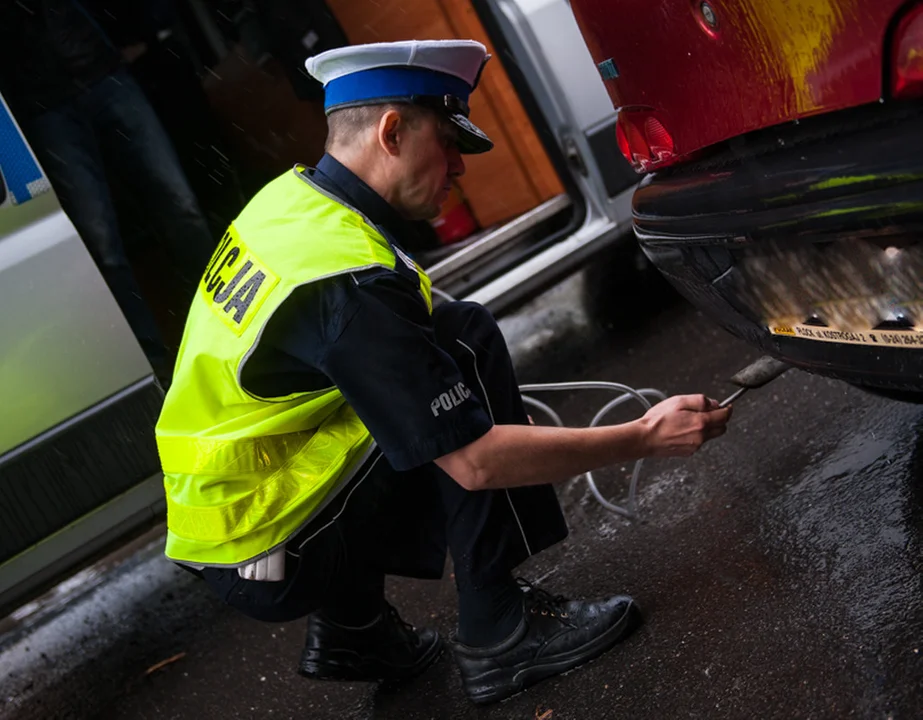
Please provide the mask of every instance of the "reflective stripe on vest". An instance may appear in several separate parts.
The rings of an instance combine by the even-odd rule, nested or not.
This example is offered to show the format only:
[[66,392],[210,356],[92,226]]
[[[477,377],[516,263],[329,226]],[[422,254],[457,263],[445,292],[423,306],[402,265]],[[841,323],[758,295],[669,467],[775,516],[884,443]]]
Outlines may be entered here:
[[384,236],[365,218],[313,184],[303,167],[298,167],[269,184],[255,196],[227,231],[206,269],[188,317],[174,375],[155,433],[163,469],[168,511],[167,556],[178,561],[201,565],[240,565],[278,546],[298,531],[342,480],[367,454],[373,443],[367,430],[336,388],[278,398],[257,398],[241,388],[240,373],[269,319],[294,289],[317,280],[376,266],[394,270],[396,262],[416,269],[423,298],[431,310],[430,281],[422,269],[402,253],[398,258]]

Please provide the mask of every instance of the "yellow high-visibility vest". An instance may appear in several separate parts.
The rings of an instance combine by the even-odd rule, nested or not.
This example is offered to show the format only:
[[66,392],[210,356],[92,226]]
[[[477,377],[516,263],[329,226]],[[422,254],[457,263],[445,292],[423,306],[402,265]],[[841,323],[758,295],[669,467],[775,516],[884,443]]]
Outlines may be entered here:
[[155,430],[167,498],[167,557],[193,565],[231,566],[243,564],[280,546],[304,525],[321,503],[368,454],[373,446],[372,437],[337,388],[270,398],[257,397],[242,388],[239,374],[270,318],[295,289],[317,280],[376,266],[393,269],[399,261],[415,268],[420,280],[420,291],[431,311],[430,281],[423,270],[401,253],[398,258],[386,239],[366,218],[317,187],[301,165],[263,187],[228,229],[203,276],[187,320],[173,379]]

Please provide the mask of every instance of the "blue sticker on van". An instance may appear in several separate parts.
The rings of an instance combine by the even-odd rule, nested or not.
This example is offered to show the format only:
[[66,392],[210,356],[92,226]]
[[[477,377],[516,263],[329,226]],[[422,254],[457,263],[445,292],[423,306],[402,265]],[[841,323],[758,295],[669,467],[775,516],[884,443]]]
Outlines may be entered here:
[[21,204],[49,190],[50,185],[19,131],[5,102],[0,97],[0,172],[7,187],[8,196],[14,204]]
[[613,59],[610,58],[599,63],[598,63],[597,67],[601,75],[604,80],[612,80],[620,77],[620,73]]

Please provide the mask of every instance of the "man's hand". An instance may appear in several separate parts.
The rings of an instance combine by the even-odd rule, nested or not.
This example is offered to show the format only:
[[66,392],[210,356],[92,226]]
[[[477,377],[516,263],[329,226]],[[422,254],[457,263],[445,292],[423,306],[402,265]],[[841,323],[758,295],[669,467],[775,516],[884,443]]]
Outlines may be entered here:
[[632,422],[588,428],[570,428],[509,424],[495,425],[478,439],[459,449],[434,460],[441,469],[467,490],[478,491],[560,482],[589,470],[652,456],[687,456],[692,454],[706,441],[724,434],[731,412],[730,408],[719,409],[717,401],[696,395],[672,397],[651,408],[643,417]]
[[688,456],[693,454],[707,441],[723,435],[731,415],[732,407],[719,409],[717,401],[701,395],[673,396],[657,404],[646,413],[640,421],[646,430],[649,454],[655,456]]

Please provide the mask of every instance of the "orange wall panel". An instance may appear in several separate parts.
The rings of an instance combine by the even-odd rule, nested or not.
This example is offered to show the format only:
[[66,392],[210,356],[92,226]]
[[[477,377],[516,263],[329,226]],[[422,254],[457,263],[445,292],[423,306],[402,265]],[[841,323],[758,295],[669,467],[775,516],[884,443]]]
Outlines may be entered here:
[[[564,191],[508,78],[498,60],[494,59],[485,68],[479,87],[471,99],[471,118],[495,143],[495,148],[487,154],[466,156],[467,172],[459,183],[474,214],[482,228],[506,221]],[[350,41],[355,44],[415,39],[473,38],[482,42],[493,52],[485,32],[469,2],[465,0],[327,0],[327,4],[340,23]]]
[[565,191],[528,117],[508,76],[502,68],[496,53],[474,9],[469,0],[439,0],[447,15],[456,36],[476,39],[483,43],[494,57],[489,63],[476,92],[484,95],[494,114],[504,119],[503,128],[511,149],[526,172],[527,179],[531,182],[541,202]]

